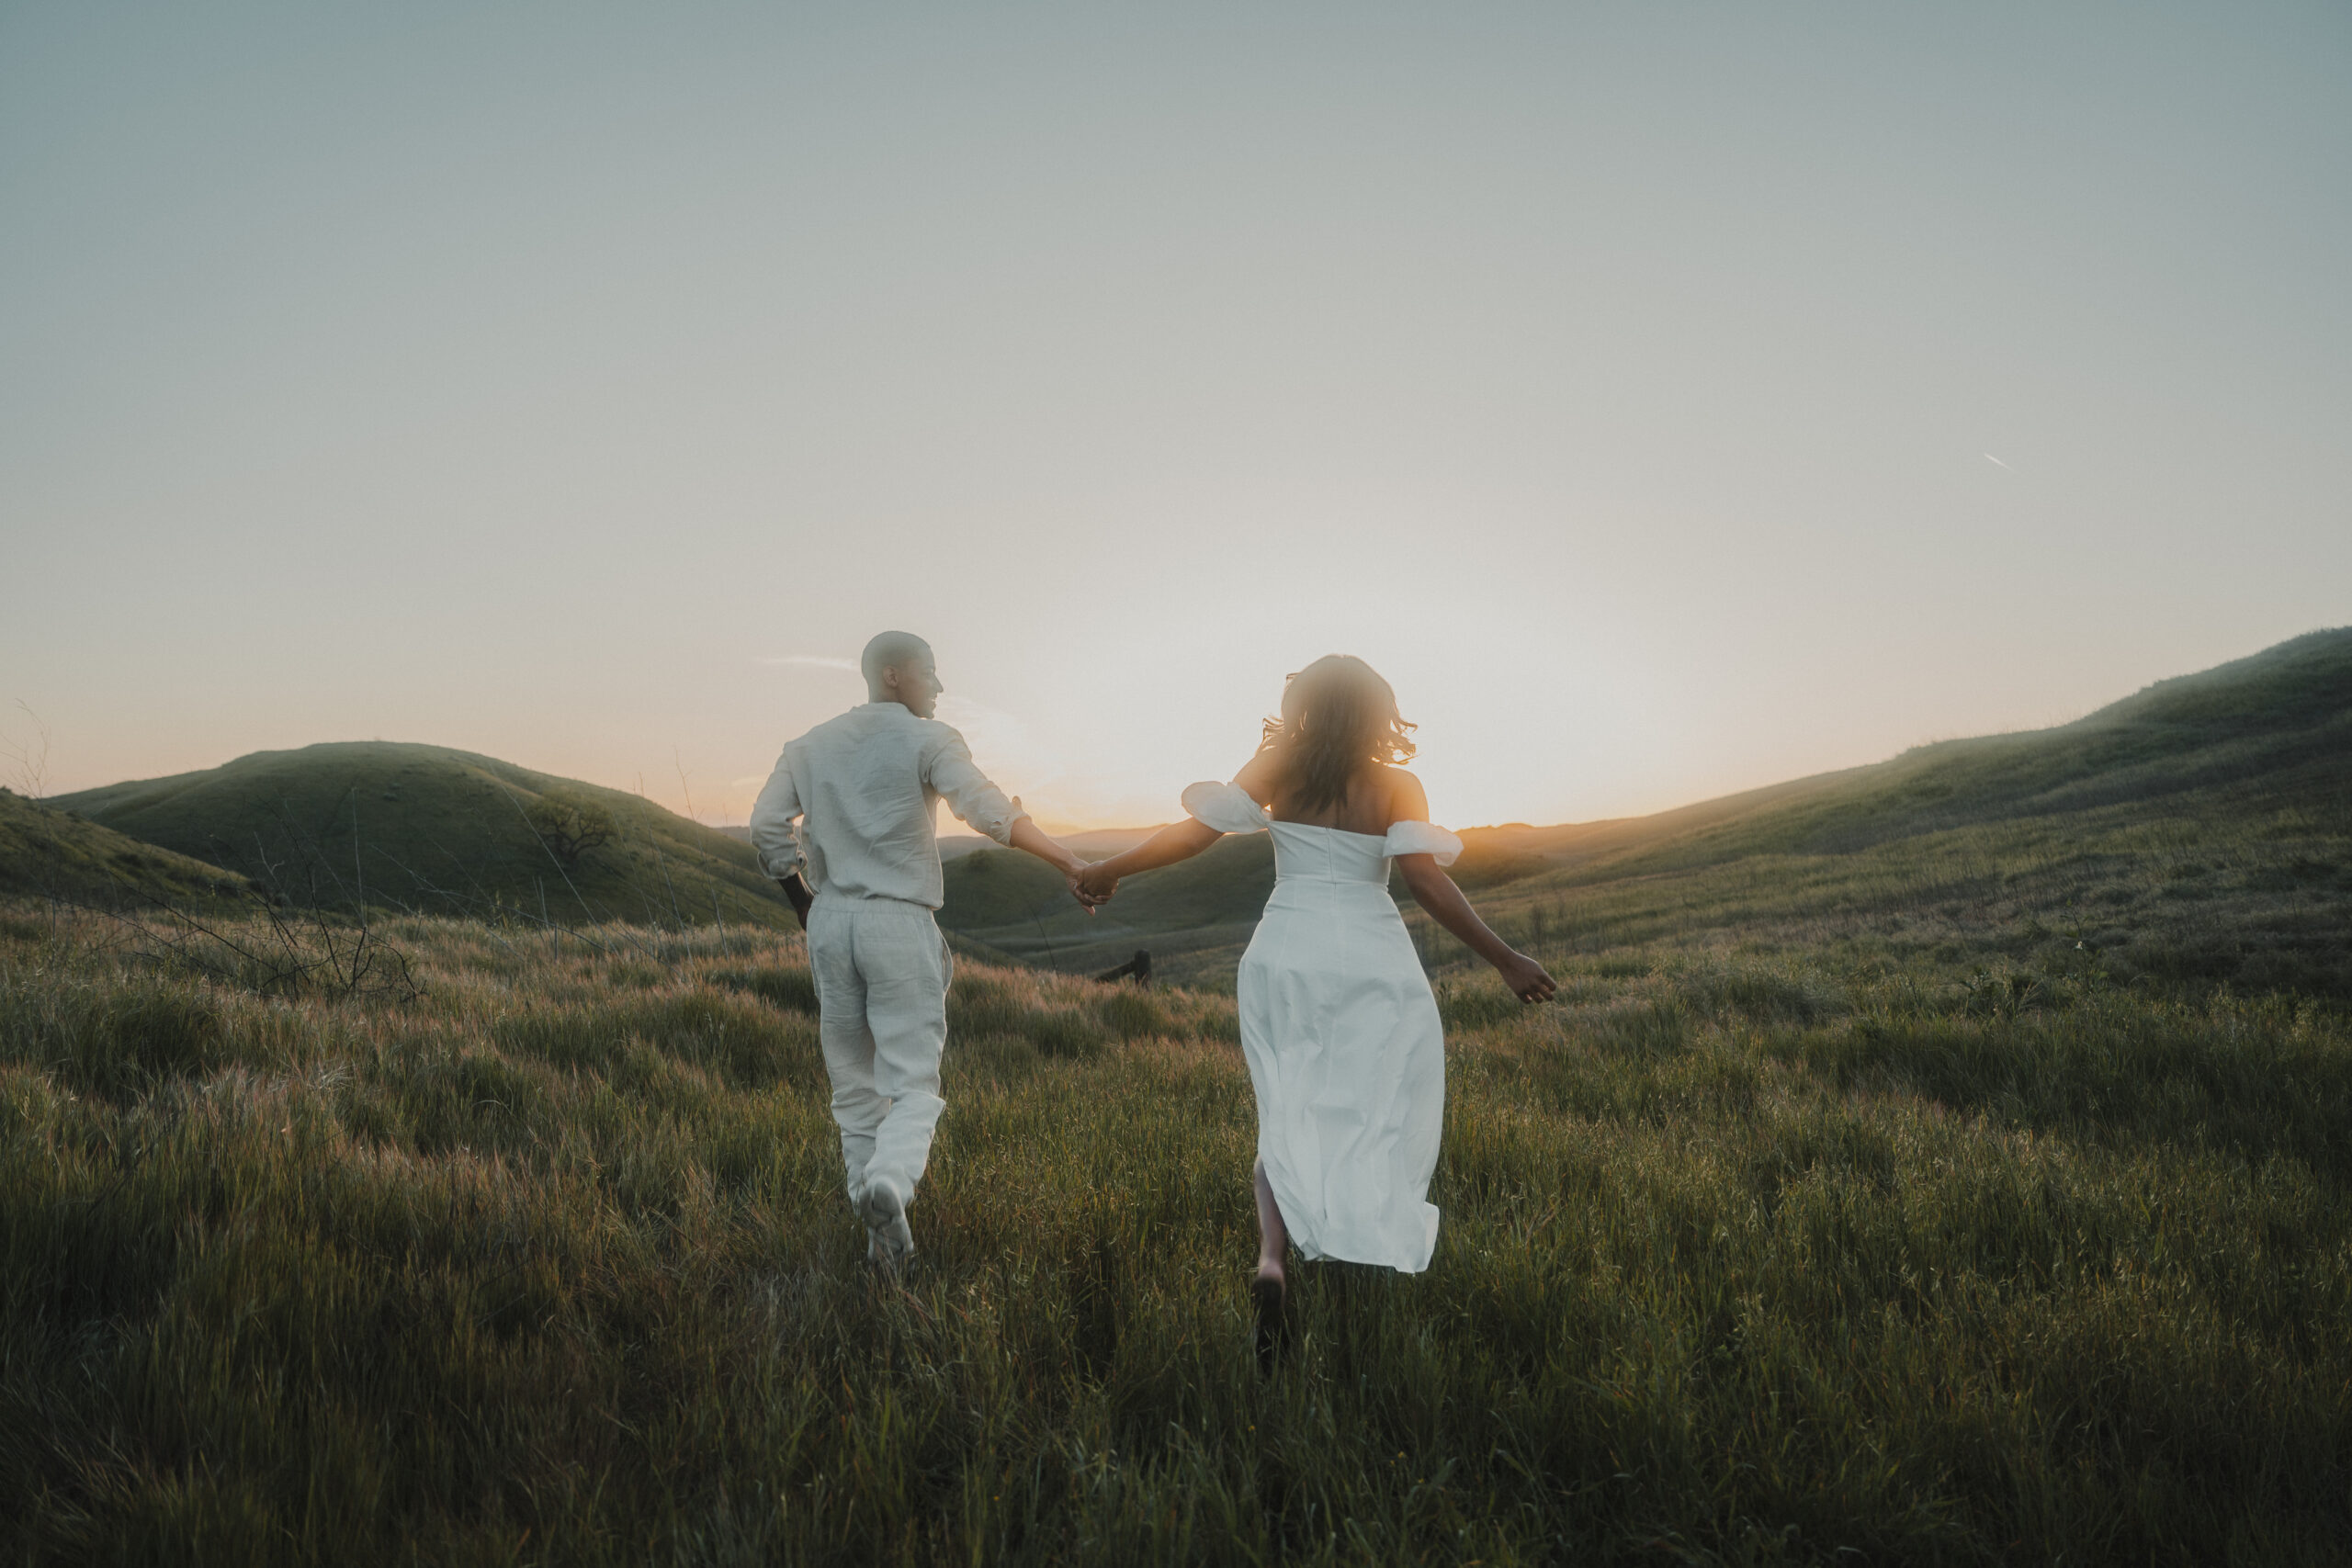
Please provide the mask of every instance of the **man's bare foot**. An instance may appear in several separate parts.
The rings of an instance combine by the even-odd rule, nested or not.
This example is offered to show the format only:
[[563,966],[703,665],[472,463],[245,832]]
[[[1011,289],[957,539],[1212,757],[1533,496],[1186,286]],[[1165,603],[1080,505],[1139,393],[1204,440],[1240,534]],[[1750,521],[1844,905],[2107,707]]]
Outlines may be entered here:
[[867,1225],[869,1235],[869,1259],[893,1277],[901,1272],[915,1252],[910,1228],[905,1215],[906,1197],[888,1178],[877,1178],[868,1182],[859,1200],[859,1210]]

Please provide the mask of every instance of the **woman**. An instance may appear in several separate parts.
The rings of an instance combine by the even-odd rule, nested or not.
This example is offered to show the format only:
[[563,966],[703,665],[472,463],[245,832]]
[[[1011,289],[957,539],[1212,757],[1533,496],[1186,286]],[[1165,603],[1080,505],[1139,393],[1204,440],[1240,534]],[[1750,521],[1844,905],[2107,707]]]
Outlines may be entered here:
[[1254,1175],[1261,1242],[1253,1286],[1260,1360],[1270,1365],[1283,1337],[1285,1241],[1310,1259],[1328,1258],[1419,1272],[1430,1259],[1440,1214],[1425,1199],[1442,1127],[1443,1041],[1438,1009],[1410,937],[1386,889],[1392,858],[1419,906],[1500,973],[1523,1002],[1544,1000],[1556,987],[1539,963],[1510,947],[1482,921],[1442,867],[1459,856],[1461,840],[1429,822],[1423,786],[1399,765],[1416,753],[1388,683],[1360,660],[1330,655],[1292,676],[1258,752],[1229,784],[1194,784],[1182,796],[1191,819],[1079,874],[1083,896],[1107,899],[1120,878],[1189,859],[1227,832],[1272,831],[1279,880],[1238,972],[1238,1005],[1242,1043],[1260,1111],[1259,1156]]

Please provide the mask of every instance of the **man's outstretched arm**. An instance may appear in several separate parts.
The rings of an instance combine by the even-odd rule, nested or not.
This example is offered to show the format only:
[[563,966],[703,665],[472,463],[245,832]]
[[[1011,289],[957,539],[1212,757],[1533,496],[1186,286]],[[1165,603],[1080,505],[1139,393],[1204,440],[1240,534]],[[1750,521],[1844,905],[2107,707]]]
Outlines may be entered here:
[[1061,872],[1074,897],[1091,912],[1101,900],[1081,891],[1078,879],[1086,863],[1036,826],[1016,801],[1009,798],[979,771],[958,736],[943,743],[929,760],[928,782],[948,804],[952,812],[961,820],[1001,843],[1031,853]]
[[[1022,850],[1045,861],[1062,873],[1077,894],[1076,881],[1087,863],[1066,847],[1036,827],[1034,819],[1024,814],[1012,822],[1009,839],[1010,847]],[[1094,901],[1080,895],[1080,901],[1091,908]]]

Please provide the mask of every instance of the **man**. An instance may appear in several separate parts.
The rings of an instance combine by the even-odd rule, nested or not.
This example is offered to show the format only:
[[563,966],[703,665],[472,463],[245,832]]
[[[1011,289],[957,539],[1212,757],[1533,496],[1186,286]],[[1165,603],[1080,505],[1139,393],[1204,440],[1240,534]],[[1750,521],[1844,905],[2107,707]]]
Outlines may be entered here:
[[1096,901],[1078,894],[1075,879],[1086,863],[1044,832],[978,770],[959,732],[931,717],[943,689],[930,646],[911,634],[887,631],[869,641],[860,660],[870,700],[788,743],[750,816],[750,839],[768,874],[781,882],[805,930],[850,1199],[869,1228],[869,1258],[895,1274],[915,1250],[906,1213],[924,1168],[943,1102],[938,1090],[952,959],[933,917],[944,896],[933,804],[944,797],[956,817],[997,841],[1035,854],[1062,872],[1090,912]]

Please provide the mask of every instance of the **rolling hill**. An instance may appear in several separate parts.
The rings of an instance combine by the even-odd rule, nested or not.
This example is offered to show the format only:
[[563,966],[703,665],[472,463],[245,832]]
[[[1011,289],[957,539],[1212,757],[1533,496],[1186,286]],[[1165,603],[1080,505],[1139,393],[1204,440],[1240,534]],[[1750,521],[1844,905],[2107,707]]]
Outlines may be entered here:
[[[1829,930],[1878,939],[1999,945],[2012,930],[2064,931],[2136,971],[2352,993],[2352,628],[2314,633],[2203,672],[2161,682],[2064,727],[1925,745],[1884,762],[1789,782],[1644,818],[1562,826],[1469,829],[1456,876],[1499,925],[1539,940],[1634,943],[1672,923],[1679,940],[1752,944]],[[241,879],[297,902],[368,902],[451,915],[514,909],[551,919],[789,922],[789,912],[738,834],[701,827],[635,796],[441,748],[368,741],[254,754],[212,770],[85,791],[49,804],[0,800],[0,874],[10,891],[66,885],[112,897],[219,897]],[[1269,840],[1230,839],[1193,862],[1132,881],[1092,919],[1070,904],[1053,873],[1023,854],[986,847],[949,857],[942,924],[967,954],[1083,973],[1110,967],[1146,946],[1167,978],[1225,986],[1273,881]],[[607,816],[613,837],[564,863],[530,817],[561,801]],[[1433,967],[1462,955],[1412,914]]]
[[[2129,969],[2260,986],[2287,984],[2352,996],[2352,628],[2314,633],[2210,671],[2161,682],[2064,727],[1921,746],[1883,763],[1809,777],[1647,817],[1558,827],[1468,829],[1457,876],[1501,926],[1541,934],[1574,931],[1586,944],[1639,941],[1670,920],[1682,939],[1769,942],[1770,931],[1940,933],[1939,942],[1996,943],[2011,930],[2064,928]],[[1271,845],[1258,837],[1227,840],[1190,863],[1132,880],[1092,921],[1068,903],[1048,869],[1010,851],[979,850],[950,864],[944,925],[1024,961],[1077,972],[1106,967],[1148,946],[1160,973],[1193,984],[1225,984],[1272,884]],[[1460,957],[1448,938],[1425,932],[1433,964]]]
[[248,903],[257,893],[243,875],[150,844],[0,787],[0,895],[30,897],[116,910],[166,904]]
[[[620,919],[670,925],[723,922],[790,925],[790,908],[756,866],[748,846],[629,794],[548,775],[485,756],[415,743],[351,742],[254,753],[211,770],[112,785],[54,798],[53,805],[103,828],[248,877],[266,891],[301,904],[364,902],[440,914],[485,914],[504,908],[565,924]],[[567,862],[547,828],[554,806],[604,819],[611,834]]]

